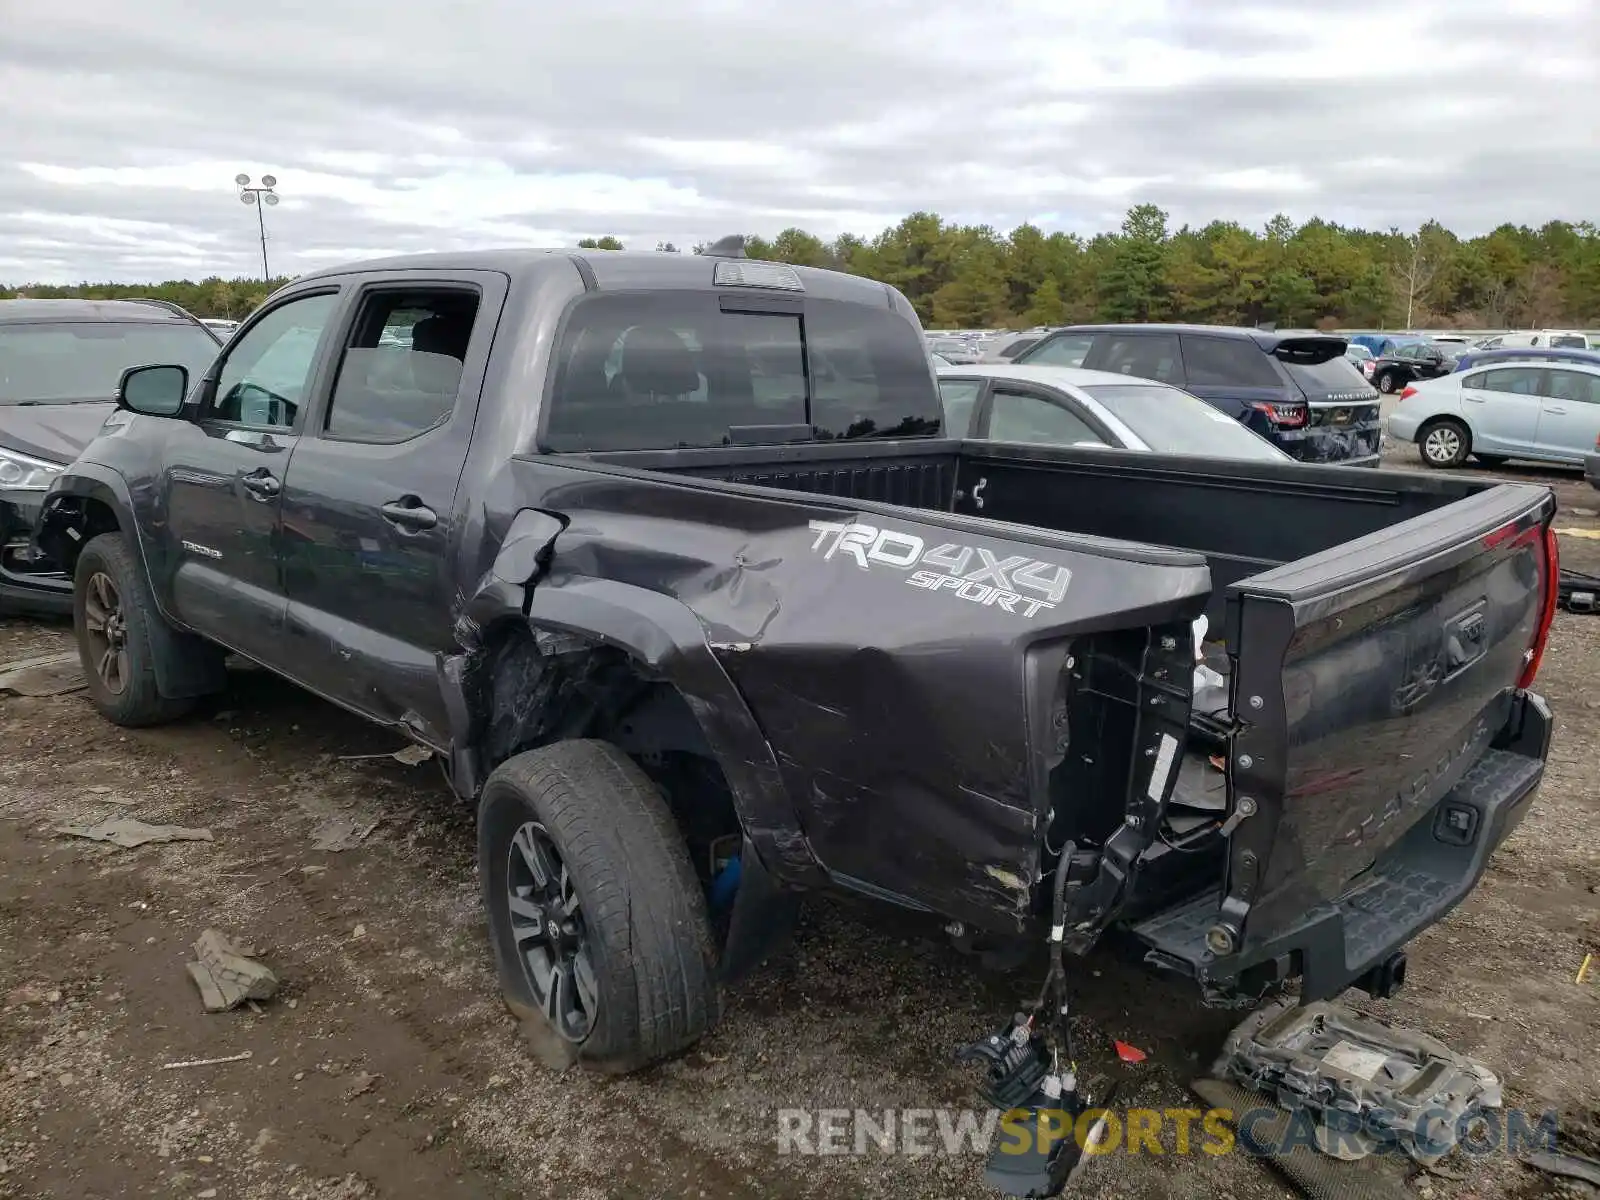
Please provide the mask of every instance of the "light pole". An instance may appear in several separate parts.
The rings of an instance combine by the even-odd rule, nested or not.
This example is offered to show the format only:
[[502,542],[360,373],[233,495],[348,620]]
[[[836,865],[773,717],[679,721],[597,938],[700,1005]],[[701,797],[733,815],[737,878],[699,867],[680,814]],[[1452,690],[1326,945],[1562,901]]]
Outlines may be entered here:
[[259,186],[252,186],[250,175],[240,173],[234,180],[239,189],[241,201],[248,206],[254,206],[257,212],[262,258],[264,281],[270,282],[267,254],[267,238],[264,225],[263,207],[279,204],[279,195],[274,191],[277,181],[273,175],[264,175]]

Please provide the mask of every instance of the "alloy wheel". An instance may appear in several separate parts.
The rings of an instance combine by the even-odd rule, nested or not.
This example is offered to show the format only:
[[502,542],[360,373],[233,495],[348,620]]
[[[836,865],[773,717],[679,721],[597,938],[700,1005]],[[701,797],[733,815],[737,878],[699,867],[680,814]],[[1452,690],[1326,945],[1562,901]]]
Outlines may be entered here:
[[105,573],[97,572],[89,577],[85,593],[84,612],[85,631],[95,672],[110,695],[121,695],[128,685],[130,674],[126,618],[122,611],[120,594],[114,581]]
[[563,1040],[580,1044],[592,1032],[599,1008],[598,983],[580,902],[565,863],[547,831],[537,822],[527,822],[517,830],[510,842],[505,895],[516,952],[538,1008]]

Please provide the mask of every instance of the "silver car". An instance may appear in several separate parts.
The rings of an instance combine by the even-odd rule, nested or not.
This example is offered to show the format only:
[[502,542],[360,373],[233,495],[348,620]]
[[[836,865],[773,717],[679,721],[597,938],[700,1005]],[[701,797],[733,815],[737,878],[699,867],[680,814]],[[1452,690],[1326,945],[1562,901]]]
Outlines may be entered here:
[[1003,442],[1121,449],[1216,458],[1293,462],[1292,458],[1230,416],[1175,386],[1122,374],[1057,366],[983,364],[939,369],[946,435]]
[[1491,467],[1513,458],[1582,466],[1586,455],[1595,453],[1600,431],[1600,365],[1550,362],[1495,363],[1414,384],[1401,391],[1398,405],[1386,419],[1386,431],[1392,439],[1417,443],[1424,463],[1437,468],[1459,467],[1470,456]]

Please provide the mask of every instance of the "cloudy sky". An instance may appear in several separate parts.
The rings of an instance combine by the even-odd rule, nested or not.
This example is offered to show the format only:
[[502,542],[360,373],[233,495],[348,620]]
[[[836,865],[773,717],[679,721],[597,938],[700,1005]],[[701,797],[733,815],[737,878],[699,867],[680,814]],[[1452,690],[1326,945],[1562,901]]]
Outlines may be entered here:
[[1116,227],[1128,205],[1153,200],[1183,223],[1227,217],[1258,226],[1275,212],[1410,229],[1431,216],[1466,234],[1510,222],[1600,219],[1600,0],[952,0],[582,0],[480,0],[460,5],[404,0],[279,0],[256,6],[173,0],[0,0],[0,89],[13,116],[0,126],[0,282],[259,274],[255,214],[237,200],[234,175],[275,173],[283,202],[266,213],[274,274],[393,251],[507,244],[561,244],[608,232],[644,248],[798,225],[820,235],[875,233],[916,208],[1007,229],[1023,221],[1084,233]]

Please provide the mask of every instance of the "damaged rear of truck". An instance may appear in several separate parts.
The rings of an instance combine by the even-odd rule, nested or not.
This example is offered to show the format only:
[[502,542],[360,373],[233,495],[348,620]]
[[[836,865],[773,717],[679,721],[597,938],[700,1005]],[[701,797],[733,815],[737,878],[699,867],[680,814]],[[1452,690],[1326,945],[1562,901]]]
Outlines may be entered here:
[[[713,252],[702,256],[509,252],[390,260],[304,276],[264,305],[193,392],[126,410],[52,487],[38,542],[79,579],[77,625],[93,702],[113,721],[151,724],[220,685],[220,651],[233,650],[440,753],[457,793],[478,805],[479,875],[507,1000],[590,1065],[630,1070],[686,1048],[715,1021],[720,986],[760,959],[803,891],[849,892],[934,918],[966,949],[1001,953],[1048,937],[1059,964],[1114,932],[1223,1003],[1299,976],[1306,998],[1399,986],[1405,944],[1467,895],[1535,792],[1548,750],[1551,716],[1531,687],[1555,608],[1556,563],[1548,489],[1371,471],[946,439],[934,376],[913,310],[884,284]],[[424,306],[460,326],[455,405],[419,436],[375,446],[332,434],[350,365],[387,353],[365,311]],[[328,323],[304,388],[287,406],[294,438],[261,436],[217,417],[219,379],[275,313],[310,297]],[[149,696],[114,693],[96,671],[108,633],[85,596],[100,575],[142,616],[116,627]],[[354,396],[413,402],[403,363]],[[268,535],[234,550],[229,503]]]

